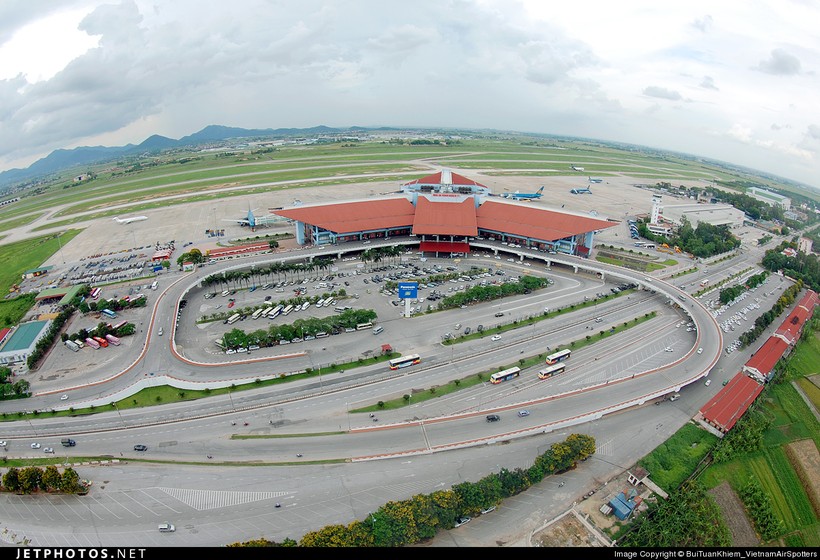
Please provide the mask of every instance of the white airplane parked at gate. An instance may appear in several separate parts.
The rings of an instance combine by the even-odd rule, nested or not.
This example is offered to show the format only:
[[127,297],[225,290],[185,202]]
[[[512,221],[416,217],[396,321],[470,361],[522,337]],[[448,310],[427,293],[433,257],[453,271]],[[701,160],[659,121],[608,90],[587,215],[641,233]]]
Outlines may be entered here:
[[133,222],[140,221],[148,220],[147,216],[134,216],[130,217],[123,218],[117,217],[113,218],[117,223],[122,224],[129,224]]

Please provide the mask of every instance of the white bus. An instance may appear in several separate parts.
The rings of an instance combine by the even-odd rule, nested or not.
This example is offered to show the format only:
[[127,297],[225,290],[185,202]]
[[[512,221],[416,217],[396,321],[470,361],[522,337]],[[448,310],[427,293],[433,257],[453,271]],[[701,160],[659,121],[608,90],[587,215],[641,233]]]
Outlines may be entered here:
[[272,320],[276,318],[282,313],[283,309],[284,309],[282,305],[278,305],[270,310],[267,314],[267,318]]
[[253,312],[252,317],[253,320],[259,319],[263,312],[266,312],[267,308],[260,308]]
[[235,323],[240,320],[241,315],[238,313],[236,313],[230,317],[227,322],[227,324],[231,325]]
[[323,307],[324,303],[325,303],[325,299],[321,298],[316,304],[316,307],[319,308]]
[[282,314],[286,316],[290,314],[293,311],[294,307],[293,305],[289,305],[282,310]]
[[373,327],[373,325],[370,321],[365,323],[361,323],[357,324],[356,329],[357,330],[362,330],[369,329]]

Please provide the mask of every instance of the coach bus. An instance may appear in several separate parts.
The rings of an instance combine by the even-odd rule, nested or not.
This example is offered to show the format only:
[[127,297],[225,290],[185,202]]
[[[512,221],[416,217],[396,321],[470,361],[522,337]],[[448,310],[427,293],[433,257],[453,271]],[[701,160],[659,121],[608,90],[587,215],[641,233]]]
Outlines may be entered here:
[[107,308],[102,310],[102,314],[108,318],[113,319],[117,318],[117,314],[113,311]]
[[491,383],[496,384],[513,379],[519,376],[521,371],[519,367],[514,367],[498,372],[492,374],[490,378]]
[[293,305],[287,305],[282,312],[282,314],[286,316],[290,314],[293,311],[294,307]]
[[565,360],[569,358],[571,354],[571,349],[564,349],[559,351],[558,351],[551,354],[546,357],[546,365],[552,365]]
[[364,330],[372,328],[373,326],[372,322],[364,322],[366,323],[361,323],[357,324],[356,329],[357,330]]
[[101,288],[98,287],[91,290],[90,297],[92,299],[96,299],[99,295],[101,292]]
[[553,376],[564,372],[566,367],[564,363],[556,363],[545,368],[539,371],[538,374],[539,379],[547,379]]
[[389,360],[389,366],[391,370],[396,370],[405,367],[418,364],[422,361],[418,354],[412,354],[405,356]]
[[241,318],[241,314],[237,313],[233,314],[235,315],[230,316],[228,320],[227,319],[227,324],[231,325],[237,322]]

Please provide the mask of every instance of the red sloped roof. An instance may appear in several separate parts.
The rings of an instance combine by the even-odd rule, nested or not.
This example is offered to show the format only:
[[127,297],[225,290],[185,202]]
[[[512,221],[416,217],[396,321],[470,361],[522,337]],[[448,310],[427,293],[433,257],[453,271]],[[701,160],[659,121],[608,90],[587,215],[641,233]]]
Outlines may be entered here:
[[788,344],[782,339],[775,336],[770,336],[764,343],[746,363],[745,366],[755,370],[763,376],[767,376],[772,370],[777,362],[784,354],[788,348]]
[[[441,185],[443,172],[438,172],[419,179],[411,181],[405,184],[406,185],[422,184],[423,185]],[[487,187],[473,180],[456,173],[451,173],[451,183],[447,184],[477,186],[487,188]]]
[[604,220],[560,212],[535,208],[526,205],[506,202],[486,201],[476,211],[478,228],[500,231],[520,236],[552,241],[587,232],[612,227],[618,224]]
[[810,289],[803,297],[777,330],[776,333],[792,343],[798,338],[803,326],[812,315],[818,302],[817,294]]
[[417,235],[445,235],[476,236],[478,232],[476,222],[475,204],[473,198],[468,198],[460,202],[432,202],[425,197],[419,196],[416,203],[415,218],[413,222],[413,233]]
[[391,227],[408,226],[413,225],[415,210],[413,204],[405,198],[390,199],[341,203],[312,206],[303,206],[274,211],[276,215],[317,226],[336,233],[347,233],[382,229]]
[[764,386],[743,373],[737,373],[734,378],[701,408],[700,412],[704,419],[728,432],[742,416],[762,391]]

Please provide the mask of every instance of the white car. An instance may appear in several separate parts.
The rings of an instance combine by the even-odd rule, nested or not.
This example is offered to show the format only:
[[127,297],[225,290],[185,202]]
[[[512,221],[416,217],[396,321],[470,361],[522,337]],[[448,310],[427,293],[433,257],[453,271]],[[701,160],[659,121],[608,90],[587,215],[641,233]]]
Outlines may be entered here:
[[5,441],[0,441],[0,447],[7,447],[7,442]]
[[60,398],[60,400],[66,400],[68,399],[68,395],[67,394],[63,394]]
[[40,444],[35,442],[36,443],[32,443],[31,446],[32,449],[38,449],[42,446]]
[[698,354],[702,354],[703,350],[702,348],[698,348],[697,353]]
[[705,381],[705,386],[709,386],[713,380],[709,379]]
[[44,453],[50,454],[54,454],[54,449],[50,447],[47,447],[43,449]]
[[500,335],[493,335],[491,338],[492,341],[497,341],[501,339]]

